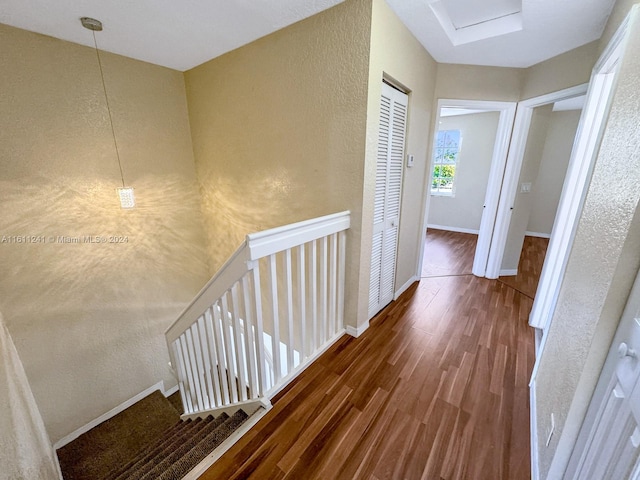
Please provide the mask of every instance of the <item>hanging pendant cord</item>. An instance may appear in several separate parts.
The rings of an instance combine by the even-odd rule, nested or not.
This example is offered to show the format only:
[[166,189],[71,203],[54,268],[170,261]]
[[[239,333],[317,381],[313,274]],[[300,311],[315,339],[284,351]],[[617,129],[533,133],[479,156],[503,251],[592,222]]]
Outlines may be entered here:
[[111,128],[114,145],[122,181],[122,186],[125,187],[123,171],[117,142],[109,103],[103,71],[101,60],[96,40],[95,31],[92,30],[94,43],[95,48],[98,61],[102,84],[106,103],[108,112],[109,120]]

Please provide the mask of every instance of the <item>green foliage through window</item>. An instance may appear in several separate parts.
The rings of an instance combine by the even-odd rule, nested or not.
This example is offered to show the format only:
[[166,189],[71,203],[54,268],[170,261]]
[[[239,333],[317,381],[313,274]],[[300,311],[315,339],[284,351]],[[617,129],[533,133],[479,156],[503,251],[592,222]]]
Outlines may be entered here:
[[436,143],[434,149],[434,157],[432,179],[431,193],[440,194],[452,194],[453,189],[460,144],[460,130],[445,130],[437,132]]

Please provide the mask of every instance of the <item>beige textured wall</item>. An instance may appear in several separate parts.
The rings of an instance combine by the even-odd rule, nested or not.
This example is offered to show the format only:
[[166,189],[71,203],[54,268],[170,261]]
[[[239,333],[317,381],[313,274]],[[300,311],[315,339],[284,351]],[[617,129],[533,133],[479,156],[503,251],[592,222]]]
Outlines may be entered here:
[[[640,72],[640,57],[634,53],[640,49],[640,26],[637,22],[632,25],[626,56],[621,64],[617,88],[574,241],[546,345],[540,361],[536,387],[541,478],[559,478],[565,467],[588,405],[640,263],[640,212],[637,205],[640,200],[640,133],[637,126],[640,121],[640,99],[638,95]],[[544,445],[551,412],[555,414],[556,431],[548,448]]]
[[[182,73],[109,54],[103,54],[104,69],[126,181],[135,187],[138,205],[131,211],[120,210],[115,191],[120,179],[94,50],[10,27],[0,26],[0,112],[0,240],[0,289],[0,307],[18,349],[52,441],[57,440],[160,380],[176,383],[167,368],[168,356],[163,333],[207,279],[204,244]],[[127,236],[127,244],[56,243],[53,236]],[[45,243],[12,243],[10,236],[44,236]]]
[[348,235],[346,321],[355,324],[360,248],[364,159],[368,60],[370,33],[371,3],[365,0],[350,0],[206,63],[185,73],[189,111],[196,164],[202,197],[211,270],[215,271],[240,244],[248,233],[345,210],[352,211],[352,225]]
[[570,87],[589,82],[593,67],[598,58],[598,42],[595,41],[535,65],[525,70],[524,83],[521,96],[521,100],[527,99],[554,92]]
[[461,145],[455,178],[455,194],[451,196],[430,195],[430,206],[428,224],[461,228],[475,230],[479,230],[482,216],[484,203],[499,119],[499,111],[447,117],[442,117],[438,126],[438,130],[461,130]]
[[360,301],[358,307],[358,325],[366,324],[368,314],[368,287],[369,283],[373,218],[373,200],[375,192],[375,171],[379,122],[381,88],[383,75],[387,75],[410,91],[409,100],[406,152],[415,156],[415,166],[405,169],[404,173],[396,274],[396,289],[401,288],[415,276],[424,235],[422,227],[425,213],[424,209],[430,144],[431,120],[434,114],[433,97],[435,85],[436,63],[391,10],[383,0],[373,0],[368,101],[366,162],[364,172],[364,192],[362,200],[362,228],[363,236],[360,271]]
[[532,188],[532,206],[526,231],[550,234],[552,229],[575,137],[579,120],[581,115],[581,109],[571,111],[559,111],[551,113],[538,174]]
[[521,101],[521,92],[526,73],[526,69],[448,64],[437,64],[436,98],[507,101]]

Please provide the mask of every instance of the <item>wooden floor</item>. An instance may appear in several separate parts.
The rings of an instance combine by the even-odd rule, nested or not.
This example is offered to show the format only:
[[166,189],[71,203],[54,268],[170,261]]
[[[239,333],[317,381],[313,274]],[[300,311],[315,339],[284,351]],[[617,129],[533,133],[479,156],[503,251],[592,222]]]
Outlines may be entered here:
[[429,228],[427,232],[421,277],[429,277],[453,275],[471,274],[477,241],[478,235],[474,234],[453,232],[449,231],[433,229]]
[[500,276],[499,280],[533,299],[535,296],[549,241],[549,239],[527,236],[525,236],[523,247],[518,267],[518,274],[515,276]]
[[273,400],[273,408],[261,421],[200,478],[206,479],[427,479],[516,480],[529,478],[530,466],[528,383],[534,359],[533,333],[526,323],[532,299],[499,281],[456,274],[423,279],[412,287],[373,320],[369,329],[358,339],[345,336]]

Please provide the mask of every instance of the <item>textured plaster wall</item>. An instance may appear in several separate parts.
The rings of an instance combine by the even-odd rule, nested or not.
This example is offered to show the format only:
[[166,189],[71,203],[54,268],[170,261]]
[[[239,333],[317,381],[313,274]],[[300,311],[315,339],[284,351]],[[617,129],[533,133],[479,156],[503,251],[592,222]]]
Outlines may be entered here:
[[589,82],[592,69],[598,58],[598,42],[595,41],[530,67],[525,70],[524,82],[521,96],[521,100],[527,99],[554,92],[570,87]]
[[521,92],[527,69],[448,64],[437,64],[436,98],[480,100],[511,101],[518,102],[521,98]]
[[[540,361],[536,384],[541,478],[560,478],[566,465],[620,317],[640,263],[640,216],[638,210],[640,195],[640,133],[637,127],[640,121],[640,98],[639,94],[640,58],[635,54],[640,48],[640,29],[636,21],[631,27],[627,53],[621,64],[618,83],[581,217],[545,348]],[[555,415],[556,431],[548,448],[544,445],[552,411]]]
[[368,316],[368,297],[373,219],[373,200],[375,192],[375,175],[382,80],[384,75],[394,80],[410,92],[409,99],[406,152],[415,156],[415,166],[404,170],[395,289],[403,287],[414,278],[424,237],[423,224],[429,158],[431,123],[434,112],[433,100],[437,64],[383,0],[374,0],[371,33],[371,48],[368,83],[366,155],[364,174],[364,192],[362,200],[363,226],[360,274],[360,301],[358,307],[358,326],[366,323]]
[[453,227],[475,230],[479,230],[495,142],[500,112],[488,112],[475,114],[446,117],[442,117],[438,126],[438,130],[461,130],[461,148],[456,169],[455,182],[455,194],[451,196],[430,195],[430,206],[428,224],[432,224]]
[[186,72],[185,76],[194,151],[203,205],[211,271],[215,271],[240,244],[248,233],[345,210],[352,211],[352,224],[348,234],[346,312],[347,322],[355,325],[359,273],[368,71],[371,18],[371,1],[349,0],[341,4]]
[[538,173],[532,188],[532,207],[526,231],[550,234],[553,226],[560,197],[581,113],[581,110],[551,112],[548,129]]
[[[126,181],[135,187],[137,207],[129,212],[119,208],[115,188],[121,183],[94,49],[0,25],[0,112],[0,307],[13,337],[50,436],[53,442],[161,380],[173,385],[175,381],[167,368],[168,356],[163,333],[208,278],[183,78],[182,73],[110,54],[103,54],[104,70]],[[84,243],[83,236],[126,237],[126,243]],[[28,236],[36,243],[12,240],[12,236]],[[65,236],[81,243],[62,243],[57,237]]]

